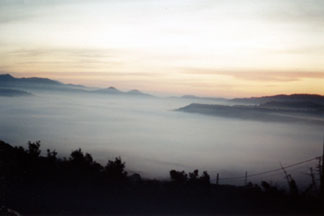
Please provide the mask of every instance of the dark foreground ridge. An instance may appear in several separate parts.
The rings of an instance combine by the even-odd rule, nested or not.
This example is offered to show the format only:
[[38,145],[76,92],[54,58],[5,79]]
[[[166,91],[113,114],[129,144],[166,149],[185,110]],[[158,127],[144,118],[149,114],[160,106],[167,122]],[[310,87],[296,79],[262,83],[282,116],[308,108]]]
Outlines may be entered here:
[[14,147],[0,140],[0,197],[0,216],[10,208],[22,214],[59,214],[63,215],[78,214],[88,215],[109,214],[232,214],[262,214],[267,213],[308,214],[323,213],[323,202],[320,198],[319,192],[310,186],[306,191],[300,192],[292,177],[289,182],[290,186],[290,192],[283,191],[267,182],[261,182],[261,186],[250,183],[240,187],[236,186],[210,184],[210,179],[207,171],[201,174],[196,170],[188,174],[183,171],[170,170],[170,181],[161,181],[141,178],[139,174],[129,175],[126,171],[125,163],[118,157],[113,160],[109,160],[104,167],[92,159],[90,154],[81,152],[81,149],[73,151],[68,158],[59,158],[55,151],[47,150],[46,156],[42,156],[40,148],[40,142],[28,143],[28,148]]

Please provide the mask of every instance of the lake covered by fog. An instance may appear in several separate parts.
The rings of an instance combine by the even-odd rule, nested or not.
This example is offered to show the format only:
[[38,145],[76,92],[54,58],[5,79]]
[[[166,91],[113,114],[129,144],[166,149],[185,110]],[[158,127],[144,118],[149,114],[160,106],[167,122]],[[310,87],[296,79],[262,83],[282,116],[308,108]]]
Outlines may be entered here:
[[[166,178],[171,169],[191,171],[194,169],[207,170],[212,179],[218,171],[221,177],[243,176],[246,170],[251,174],[266,170],[280,167],[279,163],[286,165],[321,155],[324,126],[298,123],[280,123],[242,120],[231,118],[225,118],[173,111],[173,110],[197,101],[177,98],[156,98],[89,94],[35,93],[35,96],[21,97],[0,97],[0,139],[13,145],[26,145],[27,141],[41,140],[43,153],[48,148],[57,150],[60,156],[68,157],[71,151],[81,147],[83,151],[91,153],[96,160],[104,164],[110,159],[120,155],[125,162],[129,173],[136,172],[145,177],[156,178]],[[308,168],[314,164],[310,163],[290,170],[296,176],[306,177]],[[283,180],[282,173],[262,177],[262,178],[277,181]],[[198,101],[202,103],[217,103],[214,101]],[[223,183],[238,183],[228,181]]]

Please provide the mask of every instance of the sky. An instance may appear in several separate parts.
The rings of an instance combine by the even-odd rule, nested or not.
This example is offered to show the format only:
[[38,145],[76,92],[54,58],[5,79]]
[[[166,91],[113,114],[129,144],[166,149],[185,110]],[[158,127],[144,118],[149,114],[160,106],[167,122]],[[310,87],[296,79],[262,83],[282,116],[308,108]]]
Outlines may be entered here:
[[81,84],[96,87],[105,87],[114,86],[123,90],[135,89],[163,95],[174,95],[191,94],[205,96],[237,97],[244,96],[257,96],[278,94],[307,93],[324,94],[324,1],[320,0],[90,0],[0,0],[0,73],[9,73],[18,77],[46,77],[68,83]]

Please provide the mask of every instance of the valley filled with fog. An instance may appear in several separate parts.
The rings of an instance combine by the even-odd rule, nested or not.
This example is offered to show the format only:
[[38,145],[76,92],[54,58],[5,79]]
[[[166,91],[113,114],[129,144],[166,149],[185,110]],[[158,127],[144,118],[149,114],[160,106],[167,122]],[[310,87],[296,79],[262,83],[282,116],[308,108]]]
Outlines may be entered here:
[[[126,163],[129,173],[136,172],[145,177],[166,179],[171,169],[191,171],[194,169],[205,170],[214,178],[217,172],[223,177],[243,176],[246,170],[251,174],[279,167],[280,162],[285,165],[322,155],[323,126],[313,124],[255,121],[180,112],[174,110],[195,102],[210,104],[229,104],[225,101],[216,101],[188,98],[165,98],[109,95],[35,91],[32,96],[20,97],[0,97],[0,139],[14,145],[26,145],[27,141],[41,140],[44,155],[47,148],[54,149],[59,152],[59,157],[68,157],[72,150],[79,148],[92,154],[95,159],[104,164],[110,159],[120,155]],[[315,167],[314,162],[289,170],[295,178],[309,179],[307,173],[310,166]],[[281,172],[274,175],[262,176],[262,179],[280,182],[285,180]],[[233,181],[224,179],[222,183],[243,184],[243,180]],[[258,178],[248,179],[257,182]]]

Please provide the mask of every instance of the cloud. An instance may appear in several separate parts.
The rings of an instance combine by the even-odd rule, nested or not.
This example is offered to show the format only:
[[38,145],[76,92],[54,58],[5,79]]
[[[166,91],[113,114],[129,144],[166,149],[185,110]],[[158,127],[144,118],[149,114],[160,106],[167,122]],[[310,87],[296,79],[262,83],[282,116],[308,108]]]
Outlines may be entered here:
[[273,21],[283,23],[282,22],[307,24],[307,25],[311,26],[324,24],[324,2],[321,0],[288,0],[284,1],[276,2],[271,2],[271,7],[265,11],[264,10],[260,11],[260,16],[268,19]]
[[19,49],[9,52],[8,55],[23,56],[31,57],[31,56],[52,55],[63,55],[61,54],[72,56],[76,56],[92,58],[105,57],[112,57],[113,55],[114,54],[109,54],[115,50],[111,49],[92,49],[72,48],[52,48],[54,49],[48,48],[44,48],[42,49]]
[[87,67],[91,67],[95,65],[102,65],[109,66],[109,64],[113,66],[121,64],[120,60],[115,56],[118,51],[111,49],[90,49],[68,48],[63,48],[47,49],[20,49],[8,52],[5,53],[4,57],[14,62],[14,65],[22,65],[26,66],[28,65],[33,66],[37,65],[38,66],[45,65],[51,66],[56,65],[57,67],[62,66],[76,67],[77,66]]
[[0,24],[11,23],[17,22],[19,21],[23,21],[21,20],[25,21],[25,20],[33,18],[33,16],[26,14],[5,14],[3,12],[1,16],[0,14]]
[[183,68],[181,73],[201,76],[206,75],[216,75],[229,76],[238,79],[242,80],[257,81],[262,81],[287,82],[298,81],[305,78],[314,79],[324,79],[324,72],[291,71],[271,71],[257,70],[259,71],[253,70],[249,71],[243,70],[222,70],[214,69],[192,68]]
[[316,46],[304,46],[293,48],[289,48],[278,50],[266,50],[267,52],[277,54],[285,54],[302,55],[320,55],[320,56],[324,55],[324,45],[320,45]]

